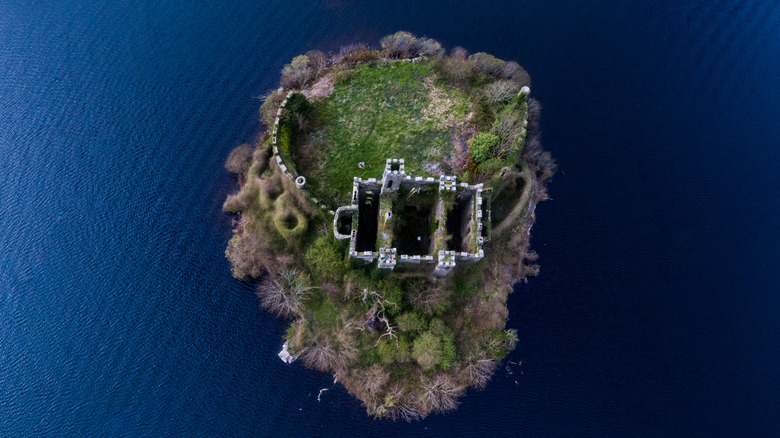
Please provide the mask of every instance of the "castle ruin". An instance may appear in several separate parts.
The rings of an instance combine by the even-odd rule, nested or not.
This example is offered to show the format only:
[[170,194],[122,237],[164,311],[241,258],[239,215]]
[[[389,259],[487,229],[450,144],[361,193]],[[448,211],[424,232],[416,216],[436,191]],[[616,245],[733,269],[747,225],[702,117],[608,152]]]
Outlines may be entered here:
[[458,184],[454,176],[426,177],[413,177],[405,173],[403,159],[388,159],[381,180],[354,178],[351,204],[337,208],[334,217],[334,233],[337,239],[349,240],[349,254],[351,258],[368,263],[377,260],[377,268],[393,270],[399,264],[411,263],[418,264],[424,263],[435,264],[434,275],[445,276],[459,263],[471,263],[484,257],[483,246],[489,236],[490,207],[482,195],[483,185]]

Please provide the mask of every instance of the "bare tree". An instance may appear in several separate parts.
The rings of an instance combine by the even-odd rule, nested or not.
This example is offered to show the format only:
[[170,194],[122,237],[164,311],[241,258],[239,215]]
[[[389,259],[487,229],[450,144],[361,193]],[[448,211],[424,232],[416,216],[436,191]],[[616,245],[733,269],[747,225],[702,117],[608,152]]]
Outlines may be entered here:
[[493,104],[508,102],[518,94],[520,87],[517,83],[507,80],[498,80],[488,85],[485,94],[488,101]]
[[464,394],[465,388],[455,384],[448,375],[439,374],[434,377],[423,382],[424,391],[423,396],[423,404],[428,411],[443,412],[454,410],[458,404],[457,399]]
[[409,403],[406,394],[401,387],[396,384],[390,387],[387,392],[386,398],[392,401],[392,407],[381,406],[381,416],[388,417],[394,421],[401,420],[409,422],[422,419],[426,416],[426,412],[416,406],[418,403]]
[[261,300],[261,304],[264,308],[280,317],[286,318],[290,318],[300,314],[302,301],[306,299],[309,295],[311,290],[315,288],[308,285],[308,276],[297,271],[291,270],[287,270],[276,276],[267,275],[258,286],[257,293]]
[[432,315],[446,306],[451,294],[451,284],[445,280],[441,280],[441,282],[434,285],[424,280],[419,280],[410,285],[408,297],[414,309],[427,315]]
[[466,363],[462,373],[469,386],[482,390],[486,387],[489,381],[498,365],[498,360],[476,356],[471,356]]
[[518,114],[514,112],[502,112],[497,117],[493,125],[493,131],[499,138],[499,143],[492,153],[494,157],[506,158],[510,151],[516,148],[523,132],[523,124]]
[[323,334],[318,334],[310,333],[311,336],[307,345],[300,354],[299,357],[306,366],[322,371],[331,371],[335,372],[341,370],[343,363],[340,358],[338,353],[327,336]]
[[311,60],[305,55],[297,55],[291,62],[283,67],[282,72],[281,85],[287,89],[292,89],[301,88],[314,77],[315,70],[312,66]]
[[369,369],[358,371],[360,383],[360,387],[366,391],[370,397],[372,397],[379,394],[389,380],[389,374],[383,367],[378,364],[374,364]]
[[385,332],[377,339],[376,345],[378,345],[382,338],[386,336],[395,341],[398,346],[398,338],[395,332],[397,327],[391,325],[386,315],[386,304],[397,308],[398,305],[383,298],[379,293],[370,290],[366,288],[363,291],[361,299],[363,303],[367,303],[367,301],[372,301],[373,304],[366,317],[366,321],[377,321],[383,324]]
[[322,72],[329,66],[329,61],[327,56],[323,52],[316,50],[309,50],[305,55],[310,61],[310,65],[313,71],[313,77],[319,77]]

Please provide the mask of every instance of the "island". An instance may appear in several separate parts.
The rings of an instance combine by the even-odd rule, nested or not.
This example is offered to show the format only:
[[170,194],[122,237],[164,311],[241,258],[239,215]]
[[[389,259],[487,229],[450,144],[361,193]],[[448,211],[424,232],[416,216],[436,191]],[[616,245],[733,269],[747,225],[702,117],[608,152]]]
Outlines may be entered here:
[[240,190],[226,198],[223,211],[235,215],[233,235],[225,249],[235,279],[254,283],[262,307],[290,323],[280,356],[287,364],[299,359],[306,367],[328,373],[363,403],[369,416],[410,421],[454,409],[468,388],[483,389],[505,356],[514,349],[519,335],[507,326],[507,298],[516,282],[538,273],[537,254],[528,248],[536,204],[547,199],[546,184],[555,172],[555,161],[542,149],[538,127],[541,105],[530,96],[531,76],[517,63],[456,47],[447,53],[439,42],[402,31],[382,38],[378,49],[362,44],[343,45],[338,52],[309,51],[284,66],[279,89],[269,93],[259,109],[266,131],[231,152],[225,167],[237,176]]

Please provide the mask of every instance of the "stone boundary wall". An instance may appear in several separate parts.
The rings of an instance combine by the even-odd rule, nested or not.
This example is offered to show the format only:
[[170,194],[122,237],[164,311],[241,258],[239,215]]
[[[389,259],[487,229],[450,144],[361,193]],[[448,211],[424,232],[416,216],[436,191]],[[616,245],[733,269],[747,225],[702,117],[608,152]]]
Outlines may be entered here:
[[[272,133],[272,140],[273,156],[283,174],[291,179],[295,183],[297,188],[307,195],[312,202],[319,207],[324,207],[324,204],[318,199],[311,196],[311,193],[305,190],[306,180],[304,176],[294,174],[288,166],[284,164],[283,159],[278,148],[278,134],[280,119],[283,110],[290,97],[296,92],[294,90],[290,90],[281,104],[277,112]],[[329,209],[330,213],[335,215],[337,213]],[[285,91],[280,87],[277,91]]]

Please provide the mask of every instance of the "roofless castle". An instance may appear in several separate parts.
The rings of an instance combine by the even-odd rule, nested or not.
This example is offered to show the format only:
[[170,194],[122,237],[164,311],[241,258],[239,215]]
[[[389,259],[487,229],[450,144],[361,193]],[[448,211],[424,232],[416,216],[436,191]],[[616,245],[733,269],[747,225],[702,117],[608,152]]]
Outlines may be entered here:
[[400,264],[435,264],[434,275],[445,276],[459,263],[472,263],[484,257],[483,244],[489,239],[490,207],[482,195],[483,185],[458,184],[455,177],[442,175],[437,180],[432,177],[414,177],[405,173],[404,159],[388,159],[381,180],[354,178],[351,204],[336,209],[333,226],[336,239],[350,239],[349,252],[351,258],[369,263],[377,260],[378,268],[393,270]]

